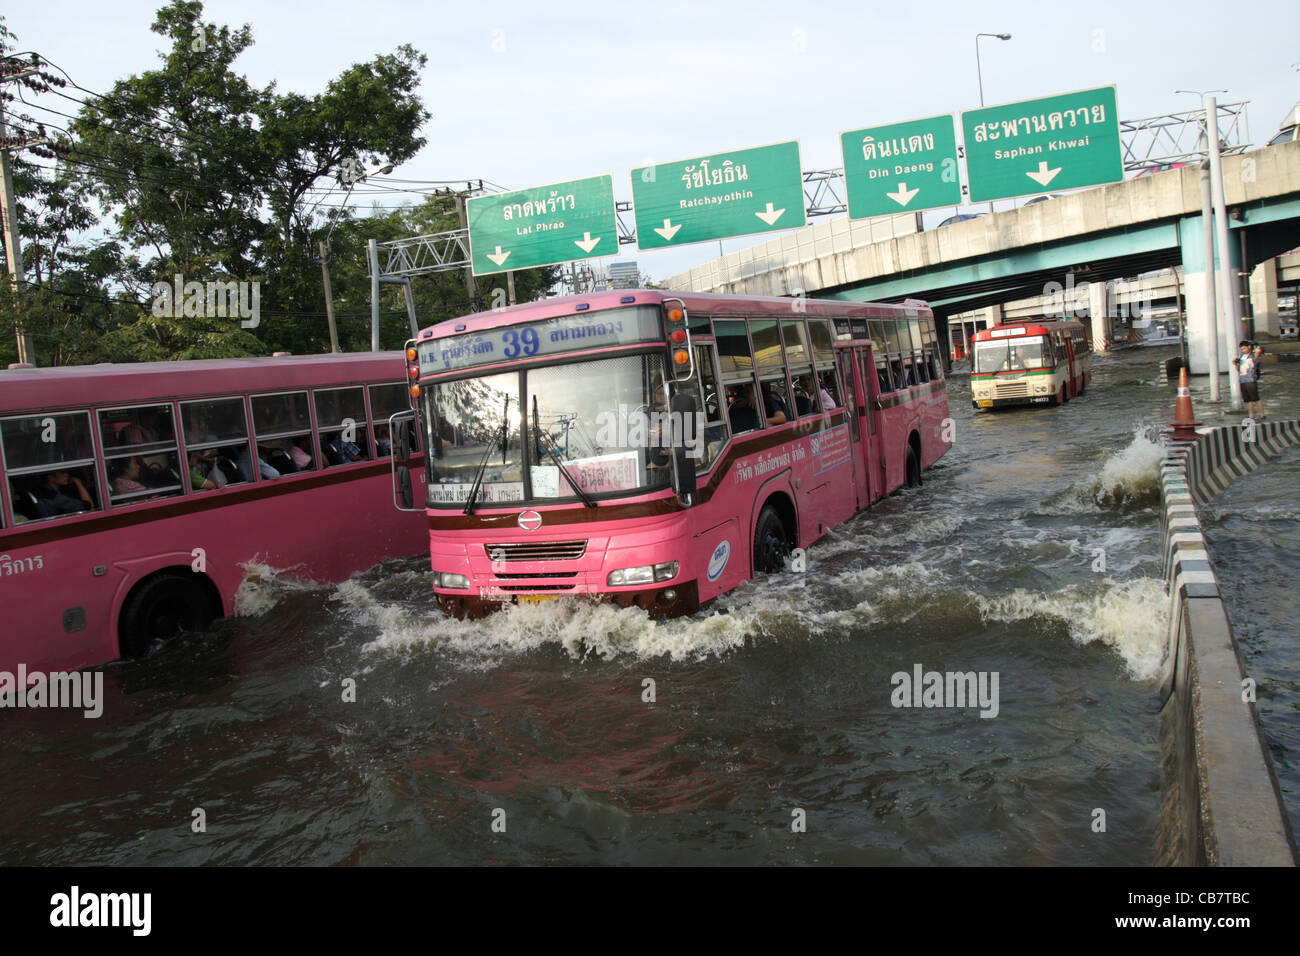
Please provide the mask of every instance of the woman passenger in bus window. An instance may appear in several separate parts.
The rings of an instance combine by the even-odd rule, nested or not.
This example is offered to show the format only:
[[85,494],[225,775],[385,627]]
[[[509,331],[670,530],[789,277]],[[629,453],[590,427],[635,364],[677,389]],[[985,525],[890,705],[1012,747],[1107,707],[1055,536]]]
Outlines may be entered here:
[[124,495],[149,490],[141,481],[143,470],[141,459],[136,455],[128,458],[115,460],[110,470],[111,482],[114,493],[118,495]]
[[294,439],[292,444],[288,451],[295,467],[299,471],[309,470],[312,460],[310,452],[310,436],[300,435]]

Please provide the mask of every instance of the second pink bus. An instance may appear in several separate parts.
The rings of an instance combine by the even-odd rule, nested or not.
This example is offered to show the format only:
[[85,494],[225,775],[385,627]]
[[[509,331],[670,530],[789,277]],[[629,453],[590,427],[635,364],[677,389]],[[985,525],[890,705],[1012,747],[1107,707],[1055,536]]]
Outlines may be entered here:
[[428,479],[425,502],[435,589],[442,608],[458,616],[478,616],[508,603],[580,596],[638,606],[658,617],[689,613],[759,572],[780,571],[794,548],[804,548],[901,486],[914,484],[951,446],[946,387],[932,313],[923,302],[883,305],[780,298],[738,298],[645,290],[560,298],[445,322],[421,332],[406,351],[418,409]]

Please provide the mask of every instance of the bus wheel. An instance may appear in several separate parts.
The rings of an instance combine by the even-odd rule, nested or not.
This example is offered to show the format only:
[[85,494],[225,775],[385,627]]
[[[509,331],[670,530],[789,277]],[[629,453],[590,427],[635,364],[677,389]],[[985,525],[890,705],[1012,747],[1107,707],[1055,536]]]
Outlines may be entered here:
[[920,460],[915,448],[909,443],[906,459],[905,486],[910,488],[919,487],[921,484],[921,469]]
[[143,655],[154,642],[172,637],[183,631],[201,630],[207,627],[217,615],[203,586],[195,577],[176,574],[161,574],[145,581],[130,598],[122,613],[119,626],[120,651],[123,657],[137,657]]
[[756,526],[753,551],[755,572],[772,573],[781,572],[784,568],[784,558],[791,552],[791,544],[787,530],[777,511],[768,504],[761,512]]

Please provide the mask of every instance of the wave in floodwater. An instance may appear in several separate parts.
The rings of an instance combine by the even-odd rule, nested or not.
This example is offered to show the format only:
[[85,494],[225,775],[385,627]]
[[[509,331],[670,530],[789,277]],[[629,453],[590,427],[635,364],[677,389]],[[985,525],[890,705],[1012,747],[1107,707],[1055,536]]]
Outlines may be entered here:
[[260,617],[275,608],[287,594],[323,589],[325,585],[294,576],[295,568],[278,569],[264,563],[254,561],[244,565],[245,573],[235,596],[235,615],[239,617]]
[[1049,631],[1063,628],[1078,645],[1099,642],[1118,653],[1131,679],[1145,681],[1157,678],[1164,657],[1168,607],[1161,581],[1151,578],[1103,582],[1094,590],[1071,587],[1051,594],[1018,589],[1002,595],[986,595],[967,588],[946,588],[943,574],[913,562],[880,568],[852,568],[820,578],[768,578],[750,582],[722,597],[714,608],[689,617],[655,622],[641,609],[569,598],[511,606],[472,623],[454,619],[435,609],[427,610],[377,598],[368,586],[355,578],[339,586],[330,599],[353,624],[379,633],[362,648],[365,654],[406,654],[432,651],[450,656],[467,669],[490,668],[506,658],[556,646],[573,658],[692,661],[722,656],[764,643],[848,638],[881,634],[923,615],[943,621],[942,633],[977,643],[990,622],[1037,622]]
[[1080,514],[1107,511],[1124,511],[1154,506],[1160,501],[1160,479],[1161,465],[1167,451],[1163,425],[1149,422],[1135,426],[1129,445],[1107,455],[1089,476],[1073,484],[1067,493],[1057,500],[1047,502],[1033,513],[1040,514]]

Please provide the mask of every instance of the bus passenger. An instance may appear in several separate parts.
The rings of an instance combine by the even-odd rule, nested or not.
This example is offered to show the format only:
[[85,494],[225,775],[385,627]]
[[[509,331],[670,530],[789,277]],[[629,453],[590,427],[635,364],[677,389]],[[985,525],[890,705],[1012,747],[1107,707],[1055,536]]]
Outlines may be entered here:
[[310,445],[310,435],[300,435],[294,439],[288,453],[298,471],[308,470],[312,462],[312,456],[309,451]]
[[[241,445],[235,463],[238,471],[243,481],[248,482],[252,480],[248,449],[247,445]],[[270,480],[280,478],[280,472],[268,464],[263,458],[264,452],[259,445],[258,450],[258,467],[261,478]]]
[[125,459],[116,459],[110,469],[111,483],[114,494],[123,495],[149,490],[141,481],[143,472],[142,461],[138,456],[131,456]]
[[797,378],[794,397],[797,415],[801,417],[810,414],[815,411],[810,395],[812,388],[811,375],[804,375]]
[[43,508],[52,516],[94,509],[94,502],[81,480],[72,476],[66,470],[58,470],[43,476],[43,483],[35,488],[33,493]]
[[204,456],[200,451],[190,450],[188,458],[191,486],[193,490],[211,490],[223,488],[225,484],[224,477],[216,466],[214,457]]
[[834,385],[832,372],[824,372],[820,385],[820,397],[823,406],[823,410],[828,410],[835,407],[839,407],[840,403],[836,399],[832,391]]

